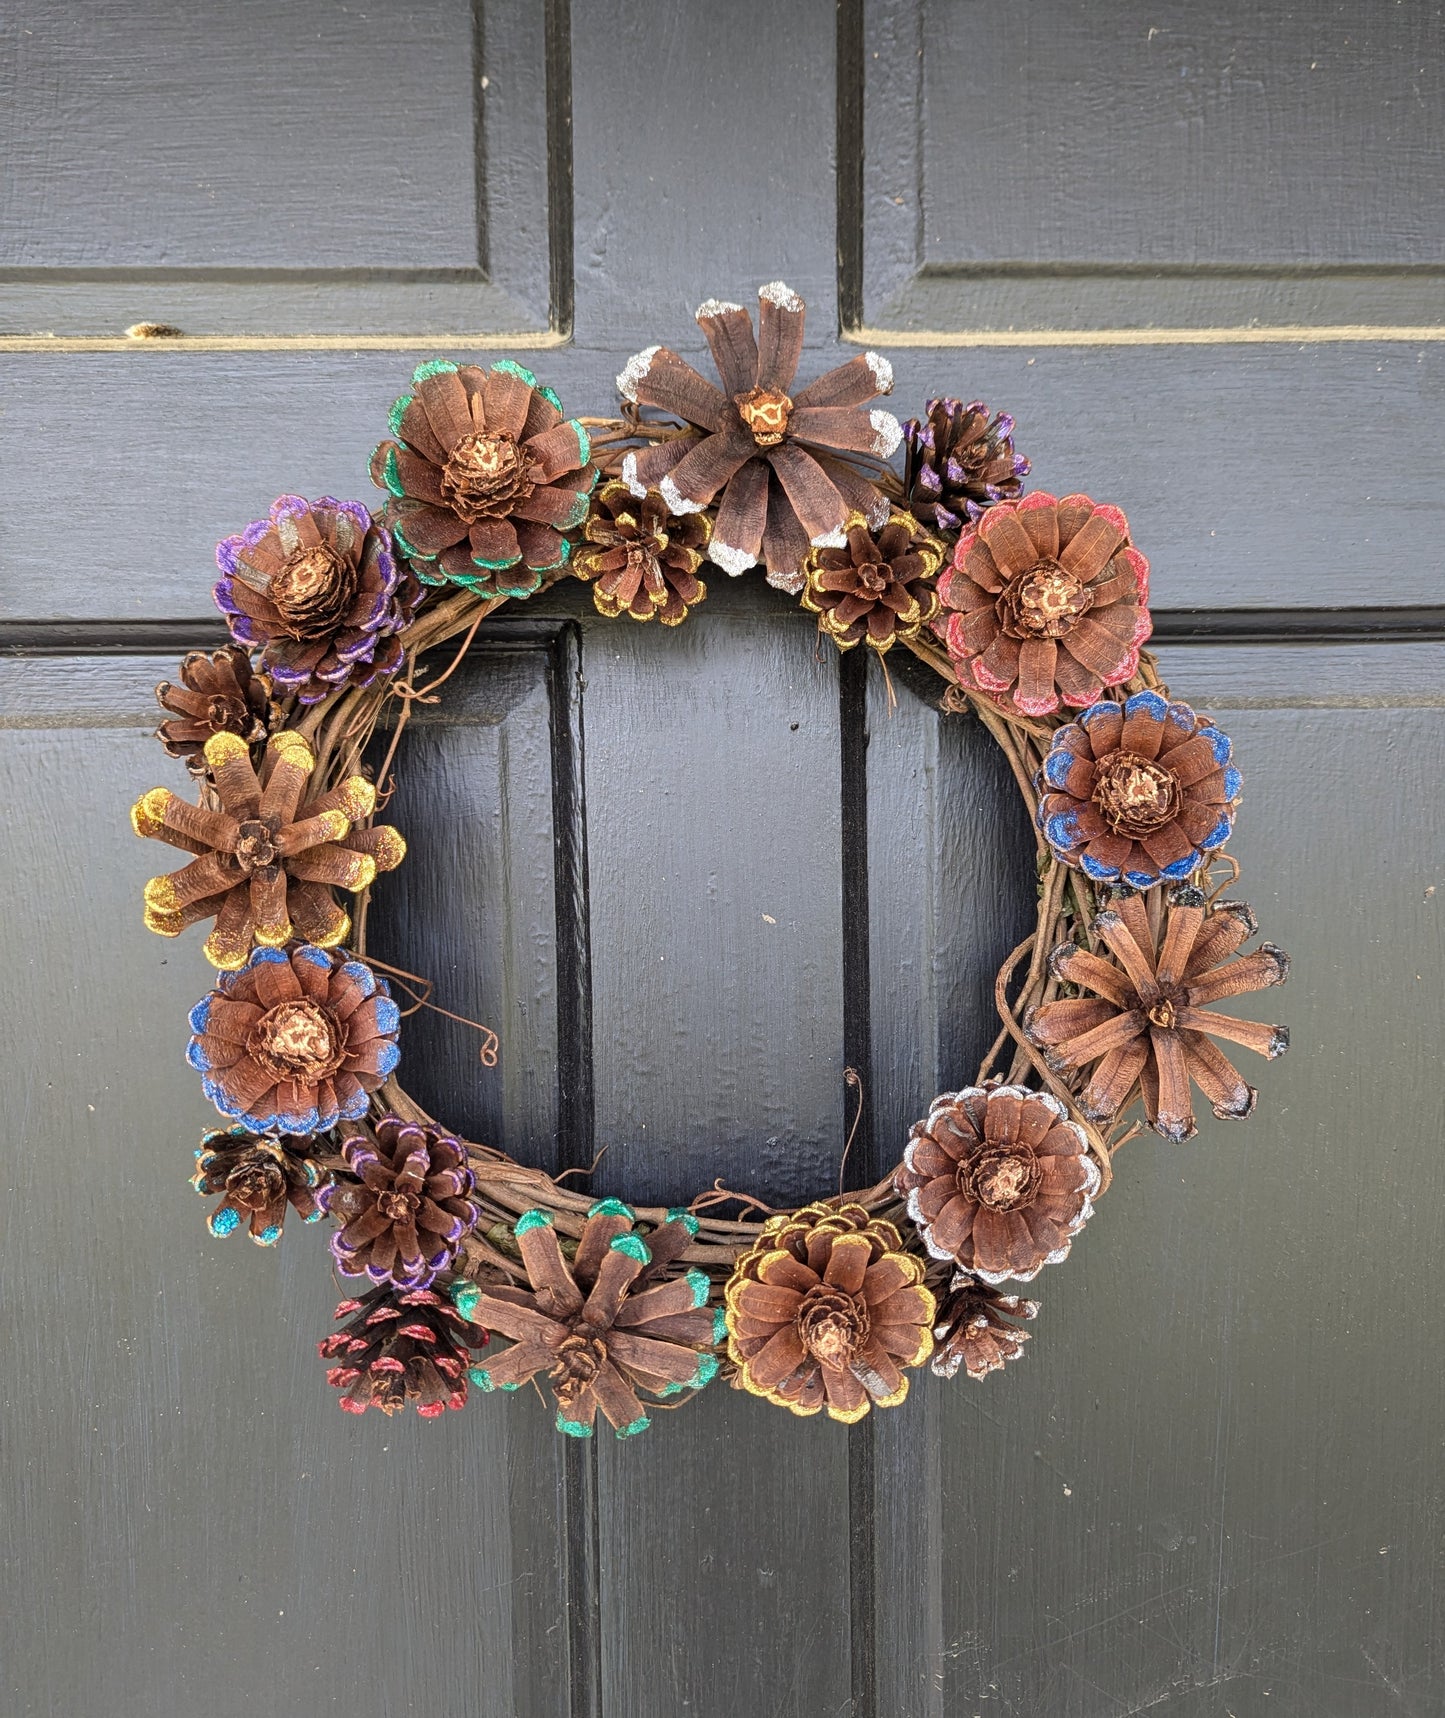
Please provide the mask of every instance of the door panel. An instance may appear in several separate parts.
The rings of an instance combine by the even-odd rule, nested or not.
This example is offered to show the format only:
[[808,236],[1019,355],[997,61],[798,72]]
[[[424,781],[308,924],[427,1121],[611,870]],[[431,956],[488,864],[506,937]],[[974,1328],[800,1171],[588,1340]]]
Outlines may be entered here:
[[1167,662],[1173,684],[1212,710],[1246,761],[1246,797],[1231,850],[1244,867],[1236,889],[1295,960],[1286,990],[1251,999],[1254,1018],[1283,1014],[1292,1027],[1292,1053],[1262,1078],[1259,1111],[1247,1130],[1212,1121],[1184,1148],[1140,1138],[1122,1149],[1115,1185],[1068,1262],[1070,1285],[1034,1284],[1043,1306],[1027,1361],[954,1406],[943,1455],[943,1494],[958,1510],[943,1562],[946,1710],[1042,1711],[1074,1718],[1159,1703],[1166,1711],[1362,1714],[1435,1709],[1443,1696],[1435,1653],[1442,1538],[1439,1448],[1445,1396],[1438,1369],[1405,1360],[1439,1350],[1445,1314],[1417,1285],[1445,1242],[1445,1110],[1436,1079],[1445,941],[1438,902],[1445,815],[1425,776],[1445,748],[1441,663],[1376,649],[1401,703],[1345,687],[1333,651],[1178,651]]
[[[517,1718],[777,1711],[808,1718],[1037,1717],[1358,1718],[1441,1707],[1442,1581],[1440,1315],[1427,1280],[1441,1241],[1439,778],[1445,679],[1438,272],[1438,0],[1323,14],[1174,4],[1097,19],[878,0],[682,9],[642,0],[417,8],[365,22],[324,7],[170,16],[121,0],[93,16],[30,0],[7,37],[14,201],[0,256],[0,463],[0,754],[9,1148],[0,1152],[0,1437],[7,1580],[0,1609],[0,1703],[8,1715],[463,1711]],[[1164,677],[1233,733],[1245,768],[1240,890],[1296,964],[1277,1006],[1295,1034],[1248,1130],[1211,1123],[1185,1148],[1137,1139],[1065,1270],[1034,1285],[1043,1306],[1025,1362],[980,1385],[917,1379],[907,1406],[844,1432],[717,1388],[627,1445],[558,1440],[536,1398],[480,1399],[437,1425],[340,1416],[314,1353],[338,1294],[314,1232],[267,1253],[207,1237],[185,1175],[209,1110],[181,1059],[185,1011],[210,981],[195,937],[164,944],[141,929],[138,890],[158,862],[126,829],[131,800],[183,771],[156,753],[149,688],[218,629],[207,600],[215,540],[286,491],[366,495],[365,460],[414,361],[516,340],[572,410],[607,410],[624,359],[656,338],[699,355],[692,306],[782,276],[810,300],[808,375],[871,343],[893,358],[903,413],[946,391],[1012,410],[1041,485],[1120,501],[1151,563]],[[1033,915],[1032,842],[1002,759],[912,664],[839,659],[784,597],[710,572],[708,602],[677,632],[601,621],[579,587],[503,612],[400,744],[391,813],[412,852],[376,889],[371,945],[503,1036],[500,1068],[481,1069],[474,1032],[423,1012],[404,1027],[407,1087],[444,1117],[540,1166],[593,1171],[589,1187],[670,1198],[719,1178],[773,1202],[836,1188],[859,1069],[865,1098],[845,1182],[881,1173],[933,1093],[968,1078],[993,1030],[991,974]],[[87,349],[138,319],[173,321],[199,342]],[[330,193],[311,224],[276,214],[284,170]],[[1365,317],[1420,326],[1406,339],[1323,327]]]
[[383,339],[461,330],[536,339],[549,321],[549,176],[564,187],[565,83],[548,69],[549,47],[561,39],[552,6],[481,6],[478,0],[430,0],[427,5],[362,12],[333,0],[254,0],[242,7],[207,4],[180,9],[156,0],[72,8],[37,0],[18,0],[4,29],[6,182],[0,193],[0,331],[24,335],[119,336],[134,323],[162,324],[189,338],[351,335]]
[[[1110,498],[1125,506],[1135,537],[1151,560],[1151,598],[1162,630],[1177,609],[1394,608],[1441,604],[1445,501],[1437,449],[1445,443],[1445,346],[1368,343],[1279,348],[980,351],[889,350],[896,374],[894,402],[905,414],[937,391],[962,392],[1013,412],[1040,486]],[[0,618],[191,619],[201,637],[218,626],[209,604],[216,536],[249,522],[286,491],[366,497],[365,463],[414,360],[405,354],[332,355],[132,353],[43,356],[6,354],[0,341],[0,465],[24,479],[0,495],[5,538]],[[565,349],[534,358],[570,410],[611,409],[615,373],[635,349],[663,337],[686,351],[690,312],[647,300],[610,350]],[[802,361],[809,376],[852,353],[818,344]],[[38,520],[63,520],[65,560]],[[715,273],[699,266],[695,292],[702,293]],[[824,343],[826,316],[809,319]]]
[[875,328],[910,331],[1187,328],[1437,322],[1445,273],[1445,189],[1438,176],[1445,88],[1439,3],[1192,8],[1128,1],[1111,9],[1107,28],[1086,8],[1045,0],[996,29],[949,0],[854,0],[858,90],[869,146],[861,162],[865,321]]
[[20,1128],[0,1162],[0,1293],[10,1385],[0,1392],[0,1447],[6,1452],[5,1569],[19,1577],[0,1631],[0,1688],[7,1713],[67,1715],[103,1702],[112,1710],[284,1716],[311,1702],[379,1712],[459,1709],[485,1678],[497,1711],[554,1711],[565,1687],[565,1510],[560,1439],[539,1440],[519,1418],[382,1421],[379,1429],[338,1413],[314,1350],[339,1298],[317,1232],[291,1228],[272,1251],[206,1235],[188,1145],[217,1120],[183,1061],[186,1009],[214,980],[194,941],[162,941],[143,930],[135,901],[161,853],[130,835],[128,806],[154,779],[180,776],[151,739],[150,688],[175,669],[171,657],[1,662],[0,788],[7,806],[41,802],[39,818],[3,820],[0,867],[14,900],[45,906],[3,915],[7,1103]]

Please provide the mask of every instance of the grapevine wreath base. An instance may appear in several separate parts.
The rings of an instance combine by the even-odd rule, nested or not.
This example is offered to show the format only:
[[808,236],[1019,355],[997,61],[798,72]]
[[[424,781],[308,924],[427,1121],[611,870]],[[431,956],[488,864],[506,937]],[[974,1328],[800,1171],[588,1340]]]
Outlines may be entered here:
[[[145,922],[167,936],[204,921],[217,984],[192,1012],[188,1058],[227,1124],[202,1138],[193,1185],[211,1202],[210,1232],[275,1243],[288,1216],[330,1223],[334,1265],[357,1285],[320,1348],[344,1409],[437,1415],[479,1393],[533,1386],[552,1398],[560,1431],[590,1436],[600,1415],[622,1437],[718,1378],[796,1413],[851,1421],[904,1400],[912,1368],[981,1378],[1019,1356],[1038,1306],[1016,1291],[1064,1258],[1111,1178],[1114,1152],[1145,1126],[1176,1142],[1195,1133],[1194,1089],[1219,1117],[1247,1117],[1256,1099],[1221,1044],[1276,1057],[1287,1035],[1214,1006],[1285,979],[1287,958],[1269,943],[1241,953],[1257,929],[1247,906],[1219,898],[1238,871],[1224,853],[1241,787],[1229,741],[1210,719],[1169,696],[1149,655],[1148,566],[1117,507],[1026,489],[1010,417],[947,398],[905,426],[871,403],[893,386],[887,360],[868,352],[798,387],[805,307],[783,284],[761,288],[758,315],[712,300],[698,310],[719,381],[654,345],[623,369],[618,418],[565,419],[555,395],[520,365],[421,364],[371,462],[384,504],[281,497],[265,517],[219,545],[216,595],[235,644],[185,659],[178,684],[159,687],[162,742],[193,774],[195,802],[156,787],[134,807],[135,831],[180,849],[189,862],[145,887]],[[1038,833],[1037,923],[997,975],[998,1034],[970,1087],[933,1097],[893,1172],[873,1187],[782,1212],[717,1185],[680,1210],[596,1200],[426,1116],[399,1085],[400,990],[425,1007],[429,986],[366,955],[366,909],[375,878],[405,858],[403,836],[378,818],[412,704],[435,701],[487,616],[569,577],[589,581],[598,611],[619,621],[684,624],[716,576],[755,568],[805,606],[840,649],[905,647],[939,674],[944,709],[980,719],[1003,751]],[[389,728],[389,745],[374,771],[361,760]]]

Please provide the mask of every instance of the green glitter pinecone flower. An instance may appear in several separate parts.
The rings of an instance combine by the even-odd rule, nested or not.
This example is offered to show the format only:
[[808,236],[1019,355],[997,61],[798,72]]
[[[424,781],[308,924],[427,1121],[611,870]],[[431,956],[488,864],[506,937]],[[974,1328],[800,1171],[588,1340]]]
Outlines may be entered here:
[[479,1293],[469,1286],[457,1296],[463,1314],[514,1344],[470,1370],[470,1381],[482,1390],[513,1389],[544,1373],[556,1400],[558,1430],[574,1437],[591,1437],[599,1409],[620,1437],[632,1436],[649,1426],[643,1395],[664,1398],[706,1385],[718,1371],[713,1349],[722,1336],[721,1309],[708,1310],[709,1278],[699,1269],[666,1275],[693,1241],[698,1220],[679,1210],[644,1237],[630,1208],[613,1198],[593,1205],[572,1258],[565,1257],[549,1213],[534,1209],[519,1217],[514,1232],[531,1287],[488,1287]]
[[382,441],[371,458],[371,476],[389,495],[382,517],[419,580],[431,585],[458,584],[486,597],[526,597],[542,587],[547,574],[565,566],[571,549],[566,534],[581,526],[598,472],[590,462],[590,440],[579,419],[564,419],[557,396],[523,366],[506,359],[489,370],[435,359],[414,370],[411,392],[395,402],[389,420],[393,440]]

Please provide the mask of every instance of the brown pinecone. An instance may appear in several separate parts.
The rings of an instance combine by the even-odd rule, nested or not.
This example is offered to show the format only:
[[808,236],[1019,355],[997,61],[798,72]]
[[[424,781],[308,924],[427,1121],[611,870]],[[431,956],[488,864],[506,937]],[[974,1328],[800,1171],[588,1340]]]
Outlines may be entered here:
[[540,588],[547,573],[565,565],[571,550],[566,535],[581,524],[598,471],[590,462],[590,440],[579,419],[564,419],[554,394],[529,370],[508,359],[489,370],[432,359],[413,371],[412,392],[395,401],[388,421],[394,439],[380,443],[371,459],[373,481],[390,492],[384,515],[396,543],[424,584],[453,582],[486,597],[525,597]]
[[375,1138],[360,1132],[345,1139],[340,1154],[354,1181],[337,1177],[323,1192],[323,1208],[341,1227],[331,1236],[331,1250],[342,1273],[404,1288],[424,1287],[452,1263],[461,1240],[477,1225],[481,1211],[471,1197],[475,1182],[464,1145],[435,1126],[423,1126],[389,1114],[375,1123]]
[[292,495],[275,500],[267,516],[217,545],[217,561],[222,575],[212,592],[238,645],[257,648],[276,687],[311,705],[342,686],[366,687],[401,667],[403,651],[400,635],[411,623],[422,594],[417,578],[395,556],[387,531],[374,524],[364,504],[324,497],[313,503]]
[[805,583],[801,598],[803,606],[819,616],[819,627],[844,651],[863,641],[882,655],[897,641],[915,639],[938,612],[939,598],[931,581],[942,563],[944,548],[908,514],[895,512],[877,533],[871,530],[861,513],[848,518],[845,547],[812,548],[803,563]]
[[193,775],[205,773],[204,744],[214,733],[233,733],[251,747],[265,743],[271,711],[271,684],[265,676],[254,674],[247,652],[234,644],[212,653],[190,652],[179,665],[180,687],[165,681],[156,686],[156,700],[171,716],[155,732],[169,756],[185,760]]
[[327,1382],[342,1392],[340,1407],[358,1415],[373,1407],[390,1416],[414,1402],[420,1417],[435,1418],[448,1409],[459,1409],[467,1402],[469,1350],[484,1346],[489,1337],[440,1294],[428,1288],[400,1291],[389,1284],[339,1304],[334,1317],[347,1323],[317,1345],[321,1358],[339,1362],[326,1372]]
[[593,597],[597,610],[610,619],[625,613],[644,623],[656,616],[663,625],[674,626],[686,619],[689,609],[706,599],[706,586],[697,574],[711,535],[711,520],[703,513],[671,517],[661,495],[653,489],[639,498],[621,481],[611,481],[598,490],[584,528],[585,544],[573,555],[573,569],[582,580],[594,580]]
[[1082,1129],[1069,1119],[1063,1103],[1050,1094],[999,1084],[937,1095],[926,1119],[915,1123],[894,1180],[931,1255],[951,1260],[987,1283],[1032,1279],[1044,1265],[1066,1258],[1072,1239],[1092,1213],[1092,1198],[1102,1179]]
[[980,523],[960,532],[951,566],[939,580],[939,599],[954,612],[941,627],[961,685],[983,690],[1007,711],[1035,717],[1053,714],[1062,704],[1083,709],[1101,697],[1104,688],[1125,682],[1138,672],[1140,650],[1153,629],[1148,605],[1148,560],[1130,543],[1126,515],[1080,494],[1059,498],[1037,490],[1020,501],[993,506]]
[[767,1220],[756,1243],[738,1258],[725,1292],[729,1350],[741,1388],[804,1417],[826,1407],[831,1418],[845,1422],[861,1420],[872,1406],[891,1407],[903,1402],[909,1388],[904,1368],[919,1366],[931,1352],[935,1298],[923,1284],[923,1261],[903,1251],[898,1229],[853,1202],[835,1206],[820,1202]]
[[1093,994],[1053,1000],[1030,1009],[1024,1023],[1026,1035],[1060,1074],[1093,1066],[1079,1103],[1089,1120],[1109,1121],[1128,1101],[1138,1084],[1149,1125],[1163,1137],[1182,1142],[1197,1132],[1189,1086],[1197,1084],[1220,1119],[1243,1119],[1253,1112],[1257,1094],[1212,1040],[1219,1037],[1275,1060],[1289,1045],[1287,1029],[1216,1013],[1206,1005],[1284,982],[1289,973],[1289,957],[1269,942],[1246,956],[1231,959],[1258,927],[1248,906],[1221,902],[1210,910],[1200,889],[1178,889],[1164,913],[1152,921],[1144,896],[1124,895],[1094,919],[1092,930],[1108,950],[1108,956],[1067,943],[1054,948],[1049,962],[1055,978]]
[[1122,882],[1135,889],[1150,889],[1162,880],[1186,881],[1229,838],[1242,788],[1242,774],[1232,761],[1232,742],[1206,716],[1149,688],[1132,694],[1123,704],[1102,700],[1053,733],[1050,750],[1035,781],[1041,791],[1036,821],[1057,857],[1096,882]]
[[981,400],[966,405],[954,398],[929,400],[926,421],[910,420],[904,427],[904,491],[909,511],[937,531],[958,531],[965,519],[975,521],[994,503],[1019,497],[1031,463],[1015,453],[1013,442],[1014,420],[1005,413],[989,419],[988,408]]
[[357,827],[375,808],[375,788],[363,776],[351,776],[335,788],[311,798],[314,757],[305,740],[287,729],[270,737],[259,776],[244,740],[229,731],[212,735],[203,748],[221,810],[190,804],[163,788],[151,789],[131,810],[136,834],[157,839],[197,856],[180,870],[149,880],[144,891],[146,927],[165,936],[179,935],[189,925],[214,917],[217,923],[202,948],[212,964],[227,971],[241,968],[253,946],[282,947],[298,935],[321,946],[335,946],[349,934],[350,917],[336,906],[330,889],[362,890],[380,870],[394,869],[405,855],[405,840],[390,826]]
[[745,307],[710,299],[694,313],[711,349],[721,389],[667,348],[653,345],[631,358],[616,380],[625,401],[669,413],[692,430],[624,456],[621,477],[639,497],[656,486],[673,514],[694,514],[718,501],[708,557],[733,577],[762,560],[770,583],[794,595],[803,588],[801,566],[810,546],[839,545],[848,515],[859,511],[874,525],[887,518],[887,502],[872,480],[872,463],[892,456],[903,433],[893,415],[866,404],[893,387],[892,366],[876,352],[861,354],[798,389],[793,388],[803,346],[805,304],[780,280],[760,287],[757,334]]
[[590,1437],[599,1408],[621,1438],[640,1433],[650,1423],[638,1391],[662,1398],[705,1386],[717,1372],[717,1357],[709,1351],[720,1338],[719,1322],[707,1308],[710,1281],[700,1269],[639,1289],[637,1284],[653,1261],[653,1248],[673,1259],[690,1242],[696,1226],[680,1213],[645,1239],[636,1230],[634,1213],[617,1199],[605,1199],[592,1207],[572,1260],[564,1257],[549,1214],[537,1209],[521,1215],[513,1229],[531,1288],[488,1287],[476,1298],[470,1314],[495,1332],[513,1339],[513,1345],[471,1371],[471,1380],[481,1389],[513,1389],[545,1372],[556,1402],[558,1430],[575,1437]]
[[221,972],[216,987],[191,1010],[187,1060],[203,1077],[203,1090],[224,1116],[240,1121],[256,1133],[307,1135],[327,1132],[343,1119],[356,1120],[366,1113],[370,1094],[378,1090],[399,1063],[399,1010],[386,985],[368,966],[308,944],[284,950],[257,948],[240,973]]
[[1019,1357],[1031,1335],[1014,1321],[1035,1319],[1040,1303],[1003,1293],[960,1270],[953,1277],[948,1294],[943,1298],[934,1331],[936,1345],[930,1367],[936,1376],[951,1380],[961,1367],[977,1381]]
[[314,1222],[322,1215],[318,1194],[328,1175],[314,1155],[316,1142],[310,1136],[287,1140],[275,1134],[255,1135],[240,1126],[205,1133],[195,1154],[199,1165],[190,1183],[202,1196],[223,1198],[208,1220],[208,1230],[218,1238],[233,1233],[246,1223],[252,1241],[269,1246],[281,1237],[288,1205],[305,1222]]

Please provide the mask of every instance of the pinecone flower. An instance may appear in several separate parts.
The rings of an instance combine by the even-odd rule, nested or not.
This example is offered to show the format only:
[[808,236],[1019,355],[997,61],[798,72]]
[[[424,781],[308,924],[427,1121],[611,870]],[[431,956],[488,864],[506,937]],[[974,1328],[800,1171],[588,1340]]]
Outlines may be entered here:
[[216,988],[191,1010],[187,1060],[203,1077],[203,1090],[223,1115],[236,1119],[255,1133],[308,1134],[327,1131],[342,1119],[357,1119],[367,1111],[368,1094],[378,1089],[399,1062],[399,1011],[385,984],[360,960],[343,961],[321,948],[304,945],[286,950],[258,948],[240,972],[220,974]]
[[239,645],[260,650],[262,662],[279,691],[294,693],[303,704],[315,703],[342,686],[366,686],[400,667],[404,654],[399,634],[410,624],[422,593],[413,575],[395,559],[387,532],[375,525],[365,504],[325,497],[315,502],[284,495],[271,505],[269,516],[217,545],[217,562],[222,574],[213,595]]
[[383,515],[399,548],[426,585],[454,583],[486,597],[526,597],[541,587],[545,574],[566,564],[571,548],[564,534],[581,525],[597,474],[590,462],[590,439],[578,419],[564,419],[556,395],[523,366],[504,359],[490,370],[433,359],[413,372],[412,391],[394,403],[389,421],[393,438],[378,445],[370,461],[373,481],[390,493]]
[[340,1155],[355,1181],[338,1178],[322,1191],[322,1207],[341,1227],[331,1236],[331,1250],[342,1273],[405,1289],[428,1286],[440,1271],[451,1267],[459,1245],[480,1219],[480,1209],[470,1196],[475,1185],[465,1146],[439,1128],[407,1122],[392,1114],[375,1123],[375,1138],[360,1133],[344,1140]]
[[639,1391],[661,1398],[704,1386],[716,1374],[718,1361],[710,1351],[720,1336],[719,1321],[707,1307],[710,1279],[697,1268],[661,1282],[644,1278],[658,1251],[673,1259],[690,1243],[697,1220],[680,1213],[643,1240],[631,1209],[613,1198],[593,1205],[572,1259],[565,1258],[548,1214],[537,1209],[521,1215],[513,1229],[531,1288],[486,1287],[474,1302],[471,1316],[514,1343],[470,1372],[471,1380],[482,1390],[513,1389],[544,1373],[556,1399],[558,1431],[577,1437],[591,1436],[599,1408],[620,1438],[640,1433],[650,1423]]
[[270,684],[265,677],[254,673],[247,653],[234,645],[212,653],[190,652],[180,664],[180,687],[162,681],[156,688],[157,701],[171,718],[162,722],[155,733],[169,756],[185,760],[193,774],[204,774],[203,746],[210,737],[221,732],[233,734],[249,746],[263,745],[270,727]]
[[888,1408],[903,1402],[909,1388],[905,1368],[920,1366],[931,1351],[935,1300],[923,1283],[923,1261],[903,1251],[898,1229],[853,1203],[832,1206],[820,1202],[768,1220],[753,1247],[739,1257],[725,1293],[730,1352],[741,1388],[804,1417],[826,1407],[830,1418],[850,1423],[865,1417],[871,1405]]
[[150,790],[131,808],[134,831],[197,856],[180,870],[150,879],[145,888],[145,923],[150,930],[172,937],[205,918],[217,920],[202,949],[212,964],[227,971],[242,967],[253,945],[280,948],[298,936],[322,946],[335,946],[349,934],[350,920],[331,896],[333,886],[355,891],[368,887],[379,870],[395,869],[406,853],[404,838],[391,826],[358,827],[375,809],[375,788],[362,776],[351,776],[329,791],[312,794],[313,753],[299,734],[285,730],[271,736],[259,775],[253,766],[246,741],[227,731],[212,736],[203,748],[221,810],[184,801],[163,787]]
[[882,655],[897,641],[916,639],[938,611],[938,598],[931,582],[943,559],[943,547],[908,514],[895,512],[877,533],[871,530],[862,514],[849,515],[844,547],[811,548],[803,563],[805,583],[801,599],[805,608],[819,616],[819,630],[831,636],[840,649],[850,649],[862,640]]
[[261,1245],[273,1245],[281,1236],[288,1207],[294,1209],[303,1222],[314,1222],[323,1214],[317,1192],[325,1186],[326,1172],[311,1153],[315,1142],[308,1138],[288,1141],[274,1134],[254,1135],[241,1126],[205,1133],[195,1154],[198,1167],[190,1182],[200,1195],[222,1199],[206,1223],[211,1234],[223,1238],[247,1224],[251,1240]]
[[1091,994],[1048,1001],[1029,1010],[1024,1023],[1026,1035],[1059,1074],[1092,1068],[1079,1105],[1089,1120],[1109,1121],[1125,1106],[1138,1084],[1149,1125],[1163,1137],[1180,1142],[1196,1134],[1190,1082],[1199,1087],[1220,1119],[1243,1119],[1253,1112],[1257,1095],[1213,1041],[1220,1038],[1275,1060],[1289,1046],[1287,1029],[1219,1014],[1206,1005],[1284,982],[1290,969],[1287,954],[1268,942],[1242,958],[1232,958],[1258,927],[1247,905],[1223,902],[1209,910],[1199,889],[1178,889],[1161,919],[1140,896],[1124,896],[1095,918],[1092,929],[1109,953],[1095,953],[1068,942],[1053,949],[1050,966],[1056,978]]
[[412,1402],[423,1419],[465,1406],[468,1394],[467,1367],[473,1350],[486,1344],[488,1334],[471,1323],[442,1295],[430,1289],[399,1290],[389,1284],[339,1304],[334,1317],[347,1322],[317,1345],[321,1358],[338,1362],[326,1372],[327,1382],[342,1392],[339,1406],[354,1415],[375,1408],[390,1416]]
[[1036,782],[1041,791],[1037,821],[1056,857],[1093,879],[1145,890],[1165,879],[1180,881],[1190,876],[1230,835],[1243,782],[1231,761],[1231,742],[1209,719],[1148,689],[1132,695],[1123,705],[1107,700],[1089,707],[1077,720],[1058,729]]
[[625,613],[641,623],[657,617],[666,627],[680,624],[708,592],[697,574],[711,535],[711,522],[704,513],[672,517],[657,490],[637,498],[624,482],[613,480],[598,490],[584,528],[585,544],[573,557],[572,568],[579,578],[592,581],[596,609],[610,619]]
[[1010,1086],[974,1087],[936,1097],[926,1119],[914,1124],[895,1182],[930,1254],[951,1260],[986,1283],[1033,1279],[1044,1265],[1064,1260],[1073,1238],[1092,1213],[1092,1198],[1102,1179],[1084,1133],[1053,1095]]
[[962,1271],[956,1273],[942,1303],[934,1330],[936,1345],[930,1365],[934,1375],[951,1380],[961,1367],[976,1381],[1020,1357],[1031,1334],[1020,1327],[1018,1320],[1032,1320],[1039,1312],[1039,1302],[1005,1294]]
[[903,434],[893,414],[863,406],[892,388],[892,367],[877,353],[861,354],[790,395],[802,350],[805,303],[780,281],[760,287],[757,336],[745,308],[709,299],[696,312],[723,384],[721,390],[666,347],[652,346],[632,357],[616,381],[625,401],[669,412],[695,431],[626,455],[621,475],[638,496],[657,486],[674,515],[700,512],[720,494],[709,557],[734,577],[763,559],[770,583],[794,595],[803,587],[802,562],[810,546],[843,546],[847,516],[860,511],[875,529],[889,517],[887,501],[855,460],[887,459]]
[[965,405],[953,397],[927,401],[926,421],[910,420],[904,427],[904,504],[913,515],[938,532],[957,532],[965,519],[976,522],[993,503],[1018,498],[1030,469],[1029,459],[1014,452],[1014,418],[1001,412],[990,419],[987,406],[979,400]]
[[1140,648],[1151,634],[1147,560],[1130,544],[1125,514],[1079,495],[1058,499],[1041,491],[994,507],[957,539],[952,566],[939,581],[939,595],[951,613],[942,631],[961,683],[990,695],[1007,711],[1036,717],[1093,704],[1106,686],[1121,684],[1137,672]]

